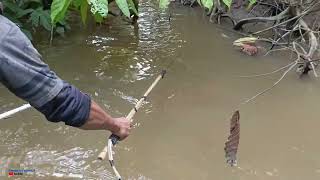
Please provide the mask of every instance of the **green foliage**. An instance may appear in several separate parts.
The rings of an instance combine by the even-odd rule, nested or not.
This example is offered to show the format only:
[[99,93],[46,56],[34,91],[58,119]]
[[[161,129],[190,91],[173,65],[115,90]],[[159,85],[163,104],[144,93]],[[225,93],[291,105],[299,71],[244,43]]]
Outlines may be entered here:
[[36,1],[4,1],[3,3],[5,8],[4,11],[4,15],[17,24],[26,35],[29,39],[32,39],[32,35],[31,30],[36,31],[36,28],[43,28],[47,30],[51,30],[51,26],[50,11],[48,10],[43,10],[42,4],[40,2]]
[[[35,31],[39,28],[42,28],[48,31],[54,30],[54,32],[63,35],[64,33],[69,27],[67,23],[67,16],[68,12],[72,11],[76,11],[81,15],[81,20],[85,25],[88,18],[88,14],[89,9],[96,22],[101,22],[107,17],[108,13],[109,5],[108,0],[53,0],[51,5],[51,9],[45,10],[41,0],[4,0],[3,3],[5,8],[4,15],[17,24],[27,36],[31,39],[31,31]],[[115,2],[124,15],[129,18],[133,14],[138,17],[138,0],[115,0]]]
[[230,9],[232,4],[232,0],[222,0],[225,5]]
[[258,2],[255,0],[249,0],[249,2],[248,9],[249,9],[256,3]]
[[17,4],[17,3],[6,1],[4,1],[3,4],[5,8],[4,9],[4,15],[12,21],[14,22],[21,27],[22,27],[22,22],[20,21],[21,17],[22,17],[32,12],[32,9],[24,9]]
[[78,10],[80,13],[82,22],[84,23],[82,24],[86,24],[87,19],[88,15],[88,13],[89,5],[87,0],[73,0],[73,5],[77,11]]
[[96,22],[101,23],[102,22],[104,17],[103,18],[100,14],[96,13],[94,16]]
[[64,19],[68,8],[71,2],[71,0],[53,0],[51,7],[51,21],[54,26],[57,22],[58,22]]
[[50,11],[48,10],[43,10],[43,8],[41,7],[36,8],[38,9],[33,10],[27,22],[31,22],[31,23],[34,27],[38,27],[41,26],[45,29],[49,31],[51,30],[51,26]]
[[[32,33],[30,32],[35,32],[39,29],[43,29],[47,31],[52,31],[52,22],[51,15],[52,15],[50,10],[45,10],[41,1],[37,0],[31,0],[25,1],[21,0],[11,1],[8,0],[3,2],[5,8],[4,11],[4,15],[11,20],[16,23],[29,39],[32,39]],[[64,18],[58,17],[63,15],[56,14],[55,16],[56,20],[59,20],[59,25],[54,29],[57,34],[63,35],[65,30],[69,28],[68,24],[62,19]]]
[[168,6],[170,2],[170,0],[160,0],[159,3],[160,10],[161,9],[166,9]]
[[137,16],[138,16],[138,10],[135,4],[135,3],[138,4],[138,0],[128,0],[129,9],[132,10],[133,13]]
[[130,14],[129,7],[127,0],[115,0],[116,2],[116,3],[125,16],[130,18]]
[[100,15],[102,17],[107,17],[108,13],[108,1],[106,0],[88,0],[88,1],[91,6],[91,10],[92,14],[96,15]]
[[206,8],[210,10],[211,10],[214,5],[214,4],[213,0],[201,0],[201,5]]
[[81,17],[83,24],[85,24],[87,20],[88,10],[88,5],[87,0],[81,0],[80,11]]

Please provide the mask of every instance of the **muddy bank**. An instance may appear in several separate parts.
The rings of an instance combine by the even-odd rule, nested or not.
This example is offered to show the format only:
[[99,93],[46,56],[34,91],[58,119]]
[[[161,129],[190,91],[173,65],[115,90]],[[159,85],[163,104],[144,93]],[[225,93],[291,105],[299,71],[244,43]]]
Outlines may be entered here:
[[[288,51],[296,55],[293,59],[295,70],[302,75],[308,74],[309,71],[313,71],[314,76],[318,77],[316,70],[318,63],[319,54],[318,49],[319,44],[318,40],[319,36],[320,19],[318,18],[320,14],[320,2],[308,0],[302,2],[293,0],[289,1],[284,0],[276,1],[275,0],[259,1],[254,5],[250,7],[248,1],[240,0],[234,1],[230,8],[227,8],[223,3],[218,0],[214,0],[214,7],[210,9],[203,8],[208,17],[208,20],[213,23],[223,24],[228,22],[233,24],[233,29],[245,37],[253,37],[257,39],[248,41],[245,39],[238,44],[243,52],[249,55],[256,55],[259,49],[257,43],[262,42],[266,42],[269,44],[264,46],[268,53],[279,50]],[[178,2],[191,7],[200,6],[201,1],[189,0],[182,0]]]

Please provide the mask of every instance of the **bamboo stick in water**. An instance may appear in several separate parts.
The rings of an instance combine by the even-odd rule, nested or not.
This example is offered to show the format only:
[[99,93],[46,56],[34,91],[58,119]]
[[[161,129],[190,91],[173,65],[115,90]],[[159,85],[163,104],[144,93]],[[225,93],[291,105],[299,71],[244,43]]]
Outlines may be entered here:
[[[146,99],[149,94],[152,90],[157,84],[164,76],[166,72],[164,69],[162,72],[155,80],[144,94],[137,103],[133,109],[132,107],[132,109],[126,117],[130,122],[133,122],[133,119],[132,119],[135,114],[139,109],[142,105],[143,103]],[[98,157],[98,159],[103,160],[106,158],[108,150],[108,146],[105,146],[105,147],[101,152]],[[115,145],[118,141],[117,137],[115,135],[112,135],[108,138],[111,139],[113,141],[113,145]]]
[[21,106],[12,110],[8,111],[4,113],[0,114],[0,120],[3,119],[7,118],[8,117],[21,111],[23,111],[31,107],[31,105],[29,104],[25,104]]

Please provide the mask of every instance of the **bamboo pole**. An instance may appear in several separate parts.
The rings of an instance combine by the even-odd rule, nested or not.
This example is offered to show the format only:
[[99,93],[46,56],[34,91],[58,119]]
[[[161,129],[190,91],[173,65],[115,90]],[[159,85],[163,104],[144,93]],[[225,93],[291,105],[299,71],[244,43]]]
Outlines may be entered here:
[[[100,160],[104,160],[107,155],[108,155],[109,162],[114,172],[114,173],[118,180],[122,180],[121,176],[117,170],[113,159],[113,154],[112,147],[116,145],[118,143],[119,139],[119,137],[113,134],[112,133],[108,139],[107,144],[99,155],[98,158]],[[141,106],[146,99],[149,94],[152,90],[157,84],[164,76],[166,72],[164,69],[162,72],[155,80],[144,94],[136,104],[135,106],[129,113],[126,117],[130,122],[131,124],[133,121],[133,117],[138,111]]]
[[0,115],[0,120],[3,119],[4,119],[12,115],[25,110],[31,107],[31,105],[29,104],[25,104],[21,106],[12,110],[5,112],[1,114]]
[[[166,72],[164,69],[162,72],[155,80],[144,94],[136,104],[134,108],[132,108],[128,115],[125,117],[131,122],[133,122],[133,117],[142,105],[143,103],[146,99],[149,94],[152,90],[157,84],[164,76]],[[99,160],[103,160],[106,158],[108,150],[108,146],[105,146],[101,152],[98,157]],[[118,143],[119,139],[117,136],[112,134],[109,138],[109,140],[111,140],[113,145],[115,145]]]

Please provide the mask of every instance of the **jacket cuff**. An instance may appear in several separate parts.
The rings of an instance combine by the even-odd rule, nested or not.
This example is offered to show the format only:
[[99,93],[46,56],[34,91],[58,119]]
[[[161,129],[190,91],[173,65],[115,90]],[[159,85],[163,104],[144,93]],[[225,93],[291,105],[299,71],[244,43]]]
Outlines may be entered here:
[[91,100],[90,96],[81,92],[81,91],[72,85],[68,83],[64,82],[63,87],[59,94],[50,101],[44,105],[36,109],[43,113],[47,119],[52,122],[63,122],[67,125],[75,127],[80,127],[85,124],[86,120],[88,119],[90,114]]

